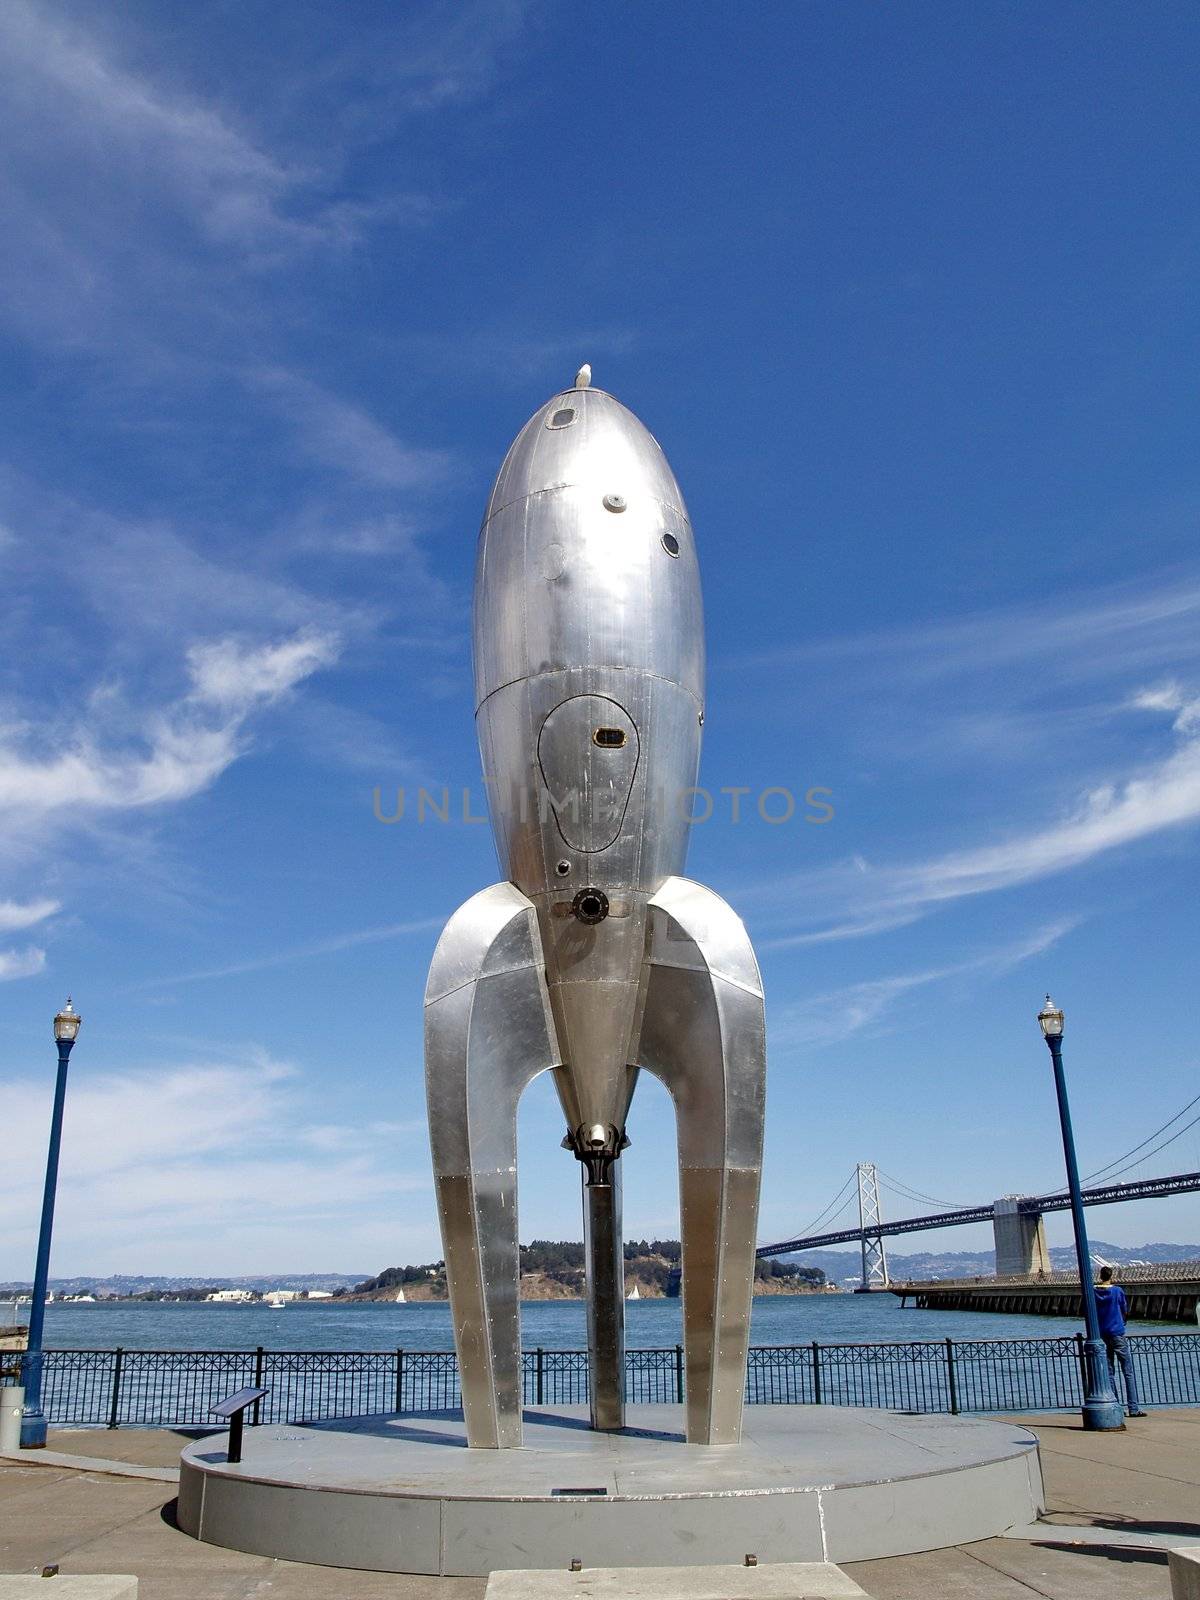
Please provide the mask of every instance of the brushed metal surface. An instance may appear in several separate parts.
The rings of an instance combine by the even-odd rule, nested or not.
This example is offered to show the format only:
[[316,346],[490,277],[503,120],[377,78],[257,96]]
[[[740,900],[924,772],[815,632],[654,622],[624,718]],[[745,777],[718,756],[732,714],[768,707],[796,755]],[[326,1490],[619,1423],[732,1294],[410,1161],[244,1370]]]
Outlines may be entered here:
[[435,1182],[469,1443],[482,1448],[518,1447],[521,1442],[521,1401],[516,1136],[518,1098],[532,1078],[558,1064],[534,908],[514,886],[505,882],[476,894],[452,917],[439,942],[427,984],[425,1015],[426,1085]]
[[[469,1450],[458,1416],[371,1417],[253,1429],[242,1463],[227,1463],[220,1437],[193,1441],[181,1454],[180,1511],[185,1531],[216,1544],[284,1559],[389,1571],[470,1576],[532,1565],[565,1573],[573,1555],[586,1565],[678,1567],[732,1564],[753,1550],[761,1562],[866,1559],[970,1542],[1034,1521],[1044,1505],[1035,1435],[1010,1423],[973,1417],[919,1416],[835,1406],[755,1406],[748,1410],[744,1444],[720,1451],[683,1445],[679,1406],[630,1405],[626,1433],[591,1432],[585,1407],[528,1408],[525,1449],[505,1452]],[[555,1486],[604,1486],[604,1496],[555,1496]]]
[[744,927],[719,897],[682,877],[688,840],[689,797],[697,778],[704,704],[704,638],[698,555],[683,496],[658,443],[636,417],[606,392],[588,387],[559,392],[528,421],[504,459],[487,505],[478,545],[473,626],[477,731],[502,882],[476,896],[451,919],[435,954],[427,995],[427,1088],[441,1221],[472,1445],[519,1443],[515,1107],[528,1080],[550,1068],[566,1122],[568,1143],[589,1172],[585,1200],[594,1425],[619,1427],[624,1304],[619,1165],[629,1104],[641,1064],[663,1077],[676,1103],[681,1181],[689,1441],[730,1442],[738,1438],[761,1156],[765,1053],[760,979]]
[[672,877],[652,899],[647,984],[638,1044],[638,1062],[665,1083],[675,1103],[680,1174],[683,1308],[688,1442],[731,1445],[740,1438],[764,1129],[766,1064],[765,1023],[761,982],[749,938],[738,916],[712,890]]

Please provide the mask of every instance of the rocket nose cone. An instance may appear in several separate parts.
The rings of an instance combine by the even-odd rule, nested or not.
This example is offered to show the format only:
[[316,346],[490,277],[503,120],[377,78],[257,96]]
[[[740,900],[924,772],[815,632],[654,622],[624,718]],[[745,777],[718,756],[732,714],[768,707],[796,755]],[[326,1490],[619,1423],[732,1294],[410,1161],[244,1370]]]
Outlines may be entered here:
[[625,501],[634,489],[686,515],[682,494],[660,446],[642,422],[616,399],[600,389],[587,387],[561,392],[539,409],[517,436],[500,470],[489,499],[485,522],[506,506],[547,490],[576,486],[593,487],[600,498]]

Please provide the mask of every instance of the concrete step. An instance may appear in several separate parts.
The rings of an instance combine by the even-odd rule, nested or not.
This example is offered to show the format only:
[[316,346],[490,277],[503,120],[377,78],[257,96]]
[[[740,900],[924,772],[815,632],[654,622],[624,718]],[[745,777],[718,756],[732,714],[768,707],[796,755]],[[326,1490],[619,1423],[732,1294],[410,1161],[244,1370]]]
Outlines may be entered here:
[[579,1571],[511,1570],[491,1573],[484,1600],[870,1600],[865,1591],[832,1563],[769,1563],[760,1565],[633,1568],[591,1568]]

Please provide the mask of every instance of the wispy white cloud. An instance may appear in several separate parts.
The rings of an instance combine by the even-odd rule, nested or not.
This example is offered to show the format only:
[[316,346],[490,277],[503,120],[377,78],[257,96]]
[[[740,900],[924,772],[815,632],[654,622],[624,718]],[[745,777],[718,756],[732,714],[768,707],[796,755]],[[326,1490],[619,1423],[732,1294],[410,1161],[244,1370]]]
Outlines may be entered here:
[[1132,697],[1131,706],[1136,709],[1163,712],[1172,715],[1174,730],[1182,734],[1200,733],[1200,694],[1188,691],[1177,681],[1172,680],[1152,687],[1140,690]]
[[444,923],[445,917],[433,917],[355,930],[320,941],[313,941],[242,961],[146,981],[135,986],[141,991],[168,988],[178,984],[226,978],[285,966],[313,958],[335,954],[364,945],[388,941],[440,928]]
[[1065,918],[1037,930],[1029,936],[965,960],[928,969],[861,982],[784,1007],[772,1014],[772,1044],[777,1048],[833,1044],[854,1034],[880,1028],[896,1004],[912,991],[971,975],[999,977],[1052,947],[1079,925],[1080,918]]
[[811,926],[772,938],[774,948],[844,939],[901,926],[939,907],[967,897],[1000,891],[1068,871],[1109,852],[1200,819],[1200,737],[1191,737],[1162,759],[1135,772],[1096,784],[1080,797],[1066,815],[1051,823],[1014,833],[998,842],[952,851],[908,864],[871,867],[864,873],[855,863],[796,876],[754,890],[767,905],[785,889],[790,904],[812,907]]
[[391,127],[397,118],[418,116],[473,100],[492,87],[505,57],[524,36],[535,8],[530,0],[435,0],[402,14],[390,9],[380,14],[381,22],[373,28],[367,19],[359,29],[357,51],[342,53],[342,64],[352,66],[356,83],[368,82],[372,89],[372,104],[357,124],[358,137],[370,140],[380,124]]
[[[58,900],[44,899],[23,903],[7,900],[0,901],[0,934],[7,934],[35,926],[56,914],[60,908]],[[46,968],[46,952],[42,947],[31,946],[24,948],[0,949],[0,982],[14,980],[37,975]]]
[[58,738],[59,753],[47,758],[19,747],[16,739],[0,740],[0,813],[25,814],[44,819],[48,813],[138,808],[186,799],[206,788],[243,752],[246,726],[254,712],[272,703],[337,656],[339,643],[334,636],[309,632],[270,645],[246,646],[230,639],[193,647],[187,654],[191,688],[167,707],[145,713],[137,742],[108,749],[97,736],[93,720]]
[[[919,920],[922,913],[921,908],[910,908],[863,915],[850,915],[843,919],[808,931],[770,936],[760,939],[757,944],[764,950],[794,948],[808,945],[841,942],[893,931]],[[823,882],[831,888],[836,875],[839,880],[845,876],[841,868],[820,875]],[[820,895],[816,895],[814,910],[820,915]],[[845,895],[836,895],[832,898],[842,899]]]
[[[304,551],[343,556],[379,558],[399,558],[419,562],[424,568],[424,554],[419,547],[419,526],[411,516],[393,511],[353,514],[340,507],[323,510],[310,506],[291,529],[292,540]],[[423,587],[427,588],[435,581],[427,575]]]
[[[941,906],[1062,874],[1154,836],[1200,822],[1200,695],[1188,685],[1200,663],[1200,581],[1178,573],[1170,579],[1061,602],[1005,610],[935,627],[842,640],[820,647],[849,672],[859,694],[871,685],[857,733],[863,747],[897,756],[909,768],[954,749],[977,779],[981,751],[1033,776],[995,791],[1002,798],[1048,793],[1047,776],[1077,770],[1090,775],[1074,794],[1059,793],[1057,812],[1022,821],[1011,813],[997,818],[986,841],[898,862],[849,861],[749,887],[746,898],[759,900],[768,923],[766,947],[780,948],[853,939],[904,927]],[[1168,716],[1173,730],[1166,751],[1136,731],[1130,711]],[[813,659],[804,651],[754,658],[783,666]],[[788,927],[772,931],[768,921],[786,898]],[[840,671],[829,679],[831,694],[847,691]],[[960,679],[949,697],[939,680]],[[1149,683],[1140,675],[1174,669]],[[899,728],[904,749],[894,749]],[[940,825],[952,822],[939,808]]]
[[273,308],[263,286],[316,252],[345,251],[382,227],[425,228],[454,202],[404,183],[393,160],[366,193],[345,178],[355,153],[397,136],[403,120],[472,98],[488,86],[505,48],[525,26],[525,4],[428,5],[363,20],[351,31],[330,26],[322,42],[304,27],[289,52],[285,28],[274,30],[251,100],[237,92],[248,74],[243,60],[216,91],[207,80],[188,81],[184,50],[174,49],[124,8],[91,8],[88,16],[39,0],[13,0],[0,9],[0,134],[7,153],[0,177],[7,315],[22,337],[119,352],[122,365],[212,351],[214,340],[232,351],[260,333]]
[[366,1125],[356,1125],[329,1123],[311,1125],[297,1128],[294,1141],[299,1145],[315,1151],[333,1153],[350,1151],[361,1152],[365,1143],[411,1138],[423,1140],[427,1137],[428,1123],[422,1118],[405,1121],[373,1121]]
[[0,982],[14,980],[37,975],[45,969],[46,955],[44,948],[29,947],[22,950],[14,949],[0,951]]
[[366,483],[383,488],[408,488],[428,485],[444,476],[448,459],[444,453],[406,445],[361,406],[333,394],[300,374],[279,367],[248,373],[246,382],[267,396],[293,424],[302,455]]
[[8,933],[34,926],[54,915],[60,908],[59,901],[51,899],[41,899],[26,903],[20,903],[10,900],[0,900],[0,933]]
[[[232,1270],[239,1257],[247,1268],[287,1265],[286,1238],[299,1228],[315,1230],[297,1256],[328,1247],[331,1265],[353,1264],[353,1252],[376,1235],[373,1226],[358,1230],[356,1216],[397,1209],[402,1195],[428,1188],[424,1142],[404,1124],[385,1139],[347,1138],[348,1127],[315,1119],[313,1091],[297,1068],[256,1050],[234,1064],[201,1060],[169,1068],[86,1074],[74,1086],[67,1108],[55,1254],[62,1270],[103,1270],[124,1263],[149,1271]],[[14,1151],[0,1169],[0,1205],[8,1221],[13,1256],[7,1271],[21,1271],[16,1253],[34,1233],[38,1150],[44,1127],[44,1085],[12,1079],[0,1085],[4,1101],[15,1108]],[[274,1238],[274,1260],[245,1261],[248,1237],[261,1238],[264,1229]],[[401,1142],[412,1132],[407,1161]]]
[[200,703],[240,713],[258,703],[272,701],[321,668],[334,662],[340,645],[335,637],[309,632],[270,646],[248,649],[232,639],[194,645],[187,654],[193,684],[192,697]]
[[1000,607],[947,620],[943,617],[915,626],[819,639],[799,645],[749,653],[737,659],[740,666],[830,668],[857,684],[860,670],[876,678],[885,663],[888,675],[898,673],[905,681],[932,684],[937,680],[967,674],[990,674],[1027,663],[1042,662],[1052,678],[1077,683],[1124,674],[1142,675],[1200,657],[1200,581],[1193,571],[1160,574],[1153,582],[1130,583],[1080,597],[1052,596],[1017,606]]
[[[349,603],[311,592],[299,584],[264,568],[257,539],[242,530],[194,524],[184,511],[176,521],[150,516],[116,515],[13,474],[0,474],[0,506],[16,536],[11,575],[25,595],[69,605],[103,627],[110,656],[119,661],[136,657],[144,668],[147,650],[177,658],[180,645],[228,633],[246,637],[266,631],[348,633],[361,619]],[[0,626],[10,640],[27,639],[36,646],[40,632],[28,627],[29,602],[0,616]],[[25,622],[26,634],[15,631]]]
[[256,253],[319,243],[352,242],[370,208],[344,201],[331,203],[319,194],[319,172],[275,155],[225,109],[123,64],[113,43],[87,31],[49,7],[13,0],[0,10],[0,34],[8,64],[6,92],[11,106],[49,137],[51,151],[68,145],[85,170],[105,172],[122,190],[130,185],[165,196],[212,241]]

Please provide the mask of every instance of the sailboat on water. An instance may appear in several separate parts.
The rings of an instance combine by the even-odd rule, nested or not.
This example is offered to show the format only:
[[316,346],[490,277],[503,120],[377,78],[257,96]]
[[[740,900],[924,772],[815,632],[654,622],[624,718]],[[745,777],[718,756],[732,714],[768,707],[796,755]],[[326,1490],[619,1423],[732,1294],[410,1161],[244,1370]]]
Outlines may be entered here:
[[397,1289],[394,1299],[394,1303],[406,1303],[406,1296],[403,1289]]
[[626,1297],[626,1301],[631,1301],[640,1300],[640,1294],[638,1286],[635,1284],[632,1290]]

